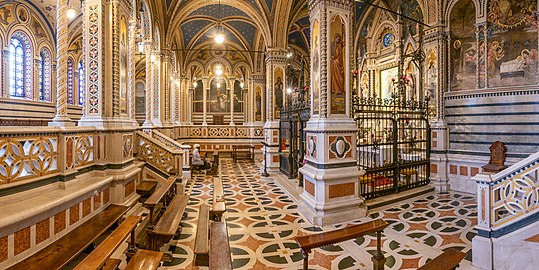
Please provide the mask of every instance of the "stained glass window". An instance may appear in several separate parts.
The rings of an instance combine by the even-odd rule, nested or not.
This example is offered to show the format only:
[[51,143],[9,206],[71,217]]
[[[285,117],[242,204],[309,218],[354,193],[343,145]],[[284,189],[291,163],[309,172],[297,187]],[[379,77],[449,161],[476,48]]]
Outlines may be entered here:
[[386,33],[383,38],[383,46],[387,48],[388,47],[392,44],[393,39],[393,35],[390,33]]
[[22,41],[17,37],[13,37],[10,42],[9,51],[9,87],[10,95],[16,97],[25,97],[25,87],[24,83],[25,77],[25,56],[24,45]]
[[74,102],[74,63],[72,58],[68,58],[67,65],[67,90],[68,100],[68,104],[72,105],[76,104]]
[[81,59],[78,64],[78,82],[79,80],[78,89],[78,103],[79,105],[83,105],[84,101],[84,74],[83,63],[82,59]]
[[47,49],[42,49],[40,54],[39,67],[39,92],[41,101],[51,101],[51,55]]

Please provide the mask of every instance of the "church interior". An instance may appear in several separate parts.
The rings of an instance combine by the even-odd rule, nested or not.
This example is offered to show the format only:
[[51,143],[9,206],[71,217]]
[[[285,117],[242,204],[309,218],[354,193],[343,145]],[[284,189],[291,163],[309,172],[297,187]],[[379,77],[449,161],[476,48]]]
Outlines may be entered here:
[[530,0],[0,0],[0,262],[0,269],[162,269],[473,269],[537,269],[539,246],[539,69],[538,2]]

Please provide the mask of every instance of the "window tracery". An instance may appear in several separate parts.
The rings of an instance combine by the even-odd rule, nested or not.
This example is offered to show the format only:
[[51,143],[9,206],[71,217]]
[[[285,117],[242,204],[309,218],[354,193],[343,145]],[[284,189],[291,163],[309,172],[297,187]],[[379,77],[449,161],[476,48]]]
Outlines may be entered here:
[[10,39],[8,64],[9,66],[9,93],[11,97],[28,98],[32,98],[32,69],[31,65],[32,61],[32,57],[30,41],[27,35],[19,31],[14,33]]
[[67,83],[68,103],[69,104],[74,106],[74,62],[72,58],[68,58],[67,65],[67,70],[68,74]]
[[40,53],[39,68],[39,101],[51,101],[51,55],[47,49],[42,49]]
[[84,70],[83,59],[81,59],[78,64],[78,103],[79,105],[83,105],[84,103],[84,88],[85,84],[84,75]]

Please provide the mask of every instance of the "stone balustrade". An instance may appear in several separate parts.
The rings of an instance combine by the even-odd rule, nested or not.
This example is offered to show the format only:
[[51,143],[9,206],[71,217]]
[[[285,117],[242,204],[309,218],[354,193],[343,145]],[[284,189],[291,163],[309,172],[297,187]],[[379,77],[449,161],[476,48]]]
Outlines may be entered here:
[[510,167],[496,174],[491,174],[481,173],[472,178],[477,182],[478,226],[479,234],[488,234],[493,237],[497,237],[519,228],[527,224],[527,219],[536,215],[539,213],[539,152],[533,154]]
[[172,148],[161,141],[141,131],[136,131],[137,149],[137,154],[139,158],[160,171],[166,174],[179,176],[181,174],[183,166],[183,157],[184,151],[180,148]]

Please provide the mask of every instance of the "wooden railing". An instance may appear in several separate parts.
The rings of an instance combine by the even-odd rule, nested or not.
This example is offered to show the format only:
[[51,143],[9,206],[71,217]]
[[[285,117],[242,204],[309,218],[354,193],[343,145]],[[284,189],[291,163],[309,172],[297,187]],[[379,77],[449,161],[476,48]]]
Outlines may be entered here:
[[9,127],[5,127],[0,130],[0,186],[21,181],[70,174],[95,163],[95,154],[98,150],[95,144],[97,134],[95,128],[91,127],[86,128],[76,127],[65,128],[51,127],[41,127],[38,132],[35,128]]
[[477,183],[478,224],[476,229],[491,233],[496,237],[497,231],[501,233],[508,230],[502,230],[508,226],[533,216],[539,212],[539,202],[538,198],[539,182],[539,152],[538,152],[502,171],[493,175],[482,173],[472,177]]
[[137,145],[137,154],[139,158],[160,171],[170,176],[175,175],[179,178],[181,176],[183,164],[183,157],[184,151],[181,149],[175,149],[168,146],[156,139],[140,131],[136,131]]

